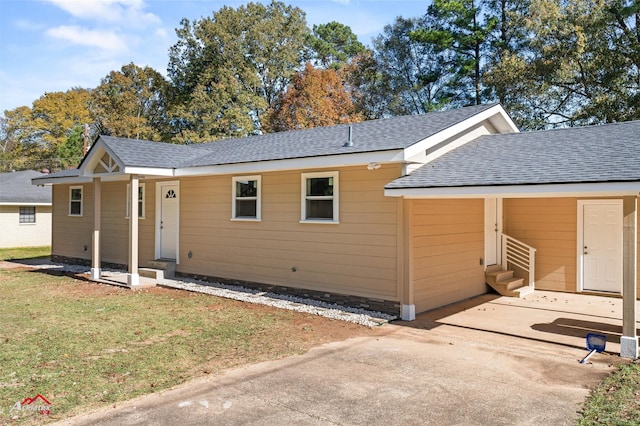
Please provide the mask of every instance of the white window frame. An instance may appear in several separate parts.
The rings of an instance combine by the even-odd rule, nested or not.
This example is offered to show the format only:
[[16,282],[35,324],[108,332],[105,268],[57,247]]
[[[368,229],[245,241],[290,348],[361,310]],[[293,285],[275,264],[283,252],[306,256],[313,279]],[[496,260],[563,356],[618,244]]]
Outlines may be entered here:
[[[138,213],[139,219],[144,219],[146,215],[146,194],[145,183],[139,183],[139,187],[142,191],[142,205],[138,209]],[[127,184],[126,199],[126,205],[125,218],[129,220],[130,214],[130,200],[131,184]]]
[[[35,225],[37,221],[37,210],[36,206],[19,206],[18,210],[19,218],[19,225],[23,226],[24,225],[28,226],[29,225]],[[23,221],[23,216],[31,217],[31,214],[27,215],[23,215],[22,211],[24,210],[22,209],[30,209],[32,208],[33,210],[33,221]]]
[[[327,172],[323,172],[301,173],[301,218],[300,223],[336,224],[339,224],[339,171],[331,171]],[[315,200],[327,200],[329,199],[333,201],[333,219],[307,219],[306,203],[308,199]],[[308,196],[306,192],[307,184],[307,180],[314,178],[333,178],[333,196]]]
[[[81,186],[70,186],[69,191],[69,207],[68,216],[78,217],[82,217],[83,215],[84,209],[83,211],[84,204],[83,200],[84,196],[84,186],[80,185]],[[80,204],[80,214],[72,213],[72,209],[71,207],[73,202],[79,202]],[[80,200],[73,200],[72,197],[72,193],[74,189],[78,189],[81,191],[80,194]]]
[[[232,177],[232,214],[231,221],[261,221],[261,175],[254,175],[252,176],[238,176]],[[257,197],[241,197],[242,199],[247,200],[256,200],[256,217],[238,217],[236,210],[236,202],[238,198],[236,190],[237,185],[235,184],[240,181],[257,181]]]

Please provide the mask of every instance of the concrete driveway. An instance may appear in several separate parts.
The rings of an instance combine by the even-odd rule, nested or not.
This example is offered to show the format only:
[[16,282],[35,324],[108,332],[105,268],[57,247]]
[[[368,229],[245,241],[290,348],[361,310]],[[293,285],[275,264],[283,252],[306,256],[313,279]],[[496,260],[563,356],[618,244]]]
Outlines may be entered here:
[[[495,311],[496,307],[514,309],[510,304],[513,299],[486,296],[420,316],[416,322],[383,325],[377,336],[351,339],[318,347],[303,355],[231,370],[219,376],[207,377],[174,389],[127,402],[119,406],[65,421],[73,425],[130,425],[153,424],[267,425],[294,424],[317,425],[367,425],[422,424],[455,425],[574,424],[578,412],[591,387],[613,369],[613,365],[622,362],[616,355],[595,354],[586,365],[578,362],[585,354],[584,337],[573,336],[568,343],[554,337],[555,333],[531,328],[532,324],[551,324],[557,315],[568,316],[566,302],[560,311],[534,308],[542,303],[532,300],[512,313],[505,332],[486,331],[506,312]],[[548,340],[517,334],[527,329],[532,333],[544,333]],[[535,313],[527,325],[522,312]],[[493,309],[494,315],[485,314]]]

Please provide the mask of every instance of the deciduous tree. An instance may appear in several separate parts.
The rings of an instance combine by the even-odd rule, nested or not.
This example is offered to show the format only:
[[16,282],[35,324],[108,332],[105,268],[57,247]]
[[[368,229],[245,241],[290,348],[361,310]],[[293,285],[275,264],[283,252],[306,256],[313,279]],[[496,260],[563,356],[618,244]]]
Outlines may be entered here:
[[170,49],[169,76],[174,86],[170,119],[178,141],[200,141],[232,136],[242,136],[260,131],[262,115],[286,87],[292,76],[304,63],[305,41],[309,33],[303,10],[274,1],[269,4],[249,3],[236,9],[225,6],[210,17],[193,22],[185,19],[177,30],[178,42]]
[[156,141],[167,139],[168,135],[163,135],[167,125],[166,110],[166,100],[167,82],[161,74],[149,67],[142,68],[131,63],[124,66],[118,71],[111,71],[91,93],[90,104],[91,113],[96,123],[100,133],[121,137],[141,139]]
[[276,131],[293,130],[331,125],[336,124],[362,121],[362,116],[356,113],[354,106],[349,95],[342,84],[342,80],[333,69],[316,69],[308,62],[304,70],[296,75],[286,93],[282,94],[276,106],[271,112],[269,122],[269,130]]

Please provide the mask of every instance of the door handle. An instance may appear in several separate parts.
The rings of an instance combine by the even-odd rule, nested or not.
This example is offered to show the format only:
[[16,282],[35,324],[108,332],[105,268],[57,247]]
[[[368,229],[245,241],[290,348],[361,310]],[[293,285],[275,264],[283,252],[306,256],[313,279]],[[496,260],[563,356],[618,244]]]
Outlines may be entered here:
[[588,254],[587,250],[587,246],[584,246],[584,249],[583,254],[586,255]]

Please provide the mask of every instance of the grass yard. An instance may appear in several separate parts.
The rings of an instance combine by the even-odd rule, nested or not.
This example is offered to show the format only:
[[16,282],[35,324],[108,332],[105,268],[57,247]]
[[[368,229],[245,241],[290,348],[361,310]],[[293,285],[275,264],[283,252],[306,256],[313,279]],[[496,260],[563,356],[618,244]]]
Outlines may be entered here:
[[[63,274],[19,269],[0,269],[0,424],[24,423],[40,423],[55,420],[167,388],[205,374],[215,374],[226,368],[302,353],[317,344],[372,332],[365,327],[315,316],[181,291],[157,288],[135,291],[93,283]],[[51,402],[51,414],[47,416],[32,412],[10,410],[16,402],[35,397],[39,393]]]
[[583,409],[580,425],[640,425],[640,361],[623,365],[619,369],[600,383],[587,400]]
[[0,248],[0,261],[5,260],[23,259],[32,258],[39,258],[46,257],[51,255],[51,246],[40,246],[38,247],[31,247],[9,248]]

